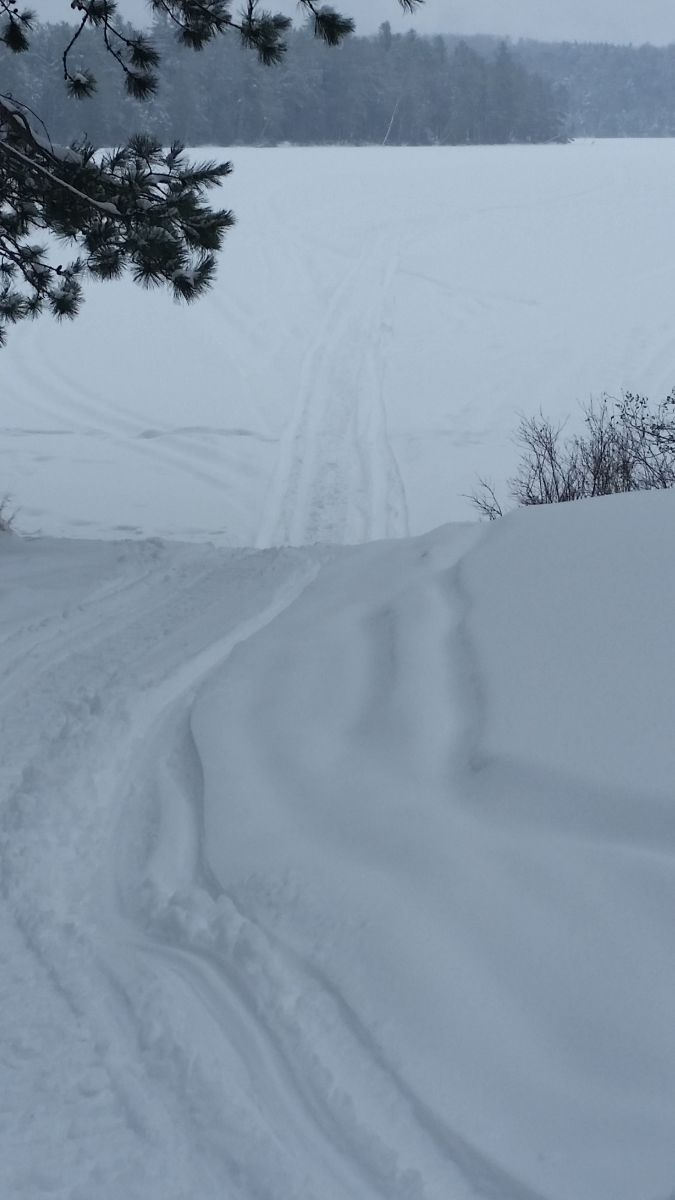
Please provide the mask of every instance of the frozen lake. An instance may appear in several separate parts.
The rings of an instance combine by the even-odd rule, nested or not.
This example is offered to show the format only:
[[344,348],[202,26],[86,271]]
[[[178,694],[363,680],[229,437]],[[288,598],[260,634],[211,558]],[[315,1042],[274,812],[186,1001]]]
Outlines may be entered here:
[[515,464],[510,437],[519,412],[571,413],[593,394],[630,388],[661,397],[675,382],[672,288],[675,275],[675,148],[669,140],[579,142],[566,147],[239,149],[231,154],[237,169],[218,200],[237,212],[238,224],[227,240],[216,287],[204,301],[186,311],[161,294],[147,295],[130,283],[91,286],[81,318],[62,328],[47,319],[15,330],[2,356],[1,481],[20,508],[22,529],[73,536],[168,535],[236,545],[361,541],[420,532],[473,514],[465,496],[481,472],[501,486]]

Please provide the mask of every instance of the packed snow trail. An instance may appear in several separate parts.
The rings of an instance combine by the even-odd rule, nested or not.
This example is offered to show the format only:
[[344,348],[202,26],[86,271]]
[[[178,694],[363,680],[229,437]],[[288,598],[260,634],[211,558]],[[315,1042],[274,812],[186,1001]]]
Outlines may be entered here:
[[229,551],[182,545],[2,541],[0,840],[0,1196],[26,1200],[470,1200],[665,1200],[675,1186],[672,1008],[675,978],[674,658],[675,573],[668,548],[675,496],[663,493],[519,514],[494,527],[456,526],[421,539],[338,550]]
[[151,818],[151,804],[134,764],[155,723],[225,655],[239,636],[245,637],[286,603],[316,570],[313,563],[290,552],[222,557],[186,547],[169,551],[157,544],[123,545],[15,543],[2,540],[3,578],[15,603],[3,605],[1,876],[4,902],[2,947],[8,1018],[2,1025],[3,1107],[10,1116],[0,1157],[0,1194],[10,1196],[155,1197],[220,1196],[227,1171],[211,1176],[208,1155],[202,1165],[184,1124],[181,1099],[189,1103],[189,1087],[164,1107],[161,1086],[153,1084],[153,1021],[170,1053],[156,1055],[160,1079],[180,1070],[180,1054],[171,1062],[169,1019],[162,1029],[162,1006],[151,971],[136,967],[135,956],[118,947],[115,864],[111,851],[133,779],[144,805],[130,814],[134,824]]
[[399,253],[387,232],[379,234],[348,268],[325,309],[323,319],[301,367],[296,410],[281,438],[276,472],[268,493],[256,545],[302,545],[320,542],[338,544],[363,542],[408,534],[407,502],[402,477],[389,440],[383,383],[389,339],[385,334],[386,314],[392,303],[392,284],[398,268]]

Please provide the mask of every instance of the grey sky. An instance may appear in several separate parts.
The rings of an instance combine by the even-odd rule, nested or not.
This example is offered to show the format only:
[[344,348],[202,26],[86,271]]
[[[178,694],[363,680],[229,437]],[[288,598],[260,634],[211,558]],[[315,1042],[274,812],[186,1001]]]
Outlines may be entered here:
[[[360,31],[372,33],[384,19],[389,19],[396,30],[414,28],[421,33],[446,32],[462,33],[489,32],[515,37],[527,36],[550,40],[588,40],[667,43],[675,42],[675,0],[429,0],[414,18],[402,16],[396,0],[332,0],[335,7],[355,17]],[[31,0],[30,5],[44,19],[68,19],[71,15],[68,0]],[[148,13],[143,0],[119,0],[119,8],[131,19],[140,20]],[[295,0],[266,0],[265,7],[291,15],[297,11]]]

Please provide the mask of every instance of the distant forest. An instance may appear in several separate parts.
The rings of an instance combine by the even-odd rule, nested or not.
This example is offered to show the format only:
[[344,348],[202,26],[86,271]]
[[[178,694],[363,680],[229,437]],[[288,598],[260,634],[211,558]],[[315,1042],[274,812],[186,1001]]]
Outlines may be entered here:
[[288,51],[279,66],[263,67],[251,51],[242,49],[236,36],[215,39],[197,54],[180,47],[169,25],[159,22],[153,29],[153,41],[162,54],[161,84],[157,96],[141,105],[125,96],[118,67],[95,38],[80,38],[81,65],[91,67],[100,85],[94,97],[78,103],[66,95],[60,66],[61,54],[72,32],[68,25],[45,25],[35,30],[29,55],[0,52],[0,89],[27,103],[47,121],[51,138],[68,143],[84,131],[95,145],[116,144],[141,126],[164,141],[174,136],[190,145],[341,144],[429,144],[543,142],[560,139],[565,122],[555,87],[527,69],[503,42],[485,56],[462,42],[450,47],[445,39],[392,34],[387,23],[375,37],[350,37],[338,48],[325,47],[305,30],[291,32]]
[[233,38],[217,39],[196,54],[179,47],[169,26],[158,22],[152,34],[164,60],[159,94],[142,106],[125,95],[117,66],[94,39],[81,38],[82,65],[91,66],[100,82],[96,95],[82,103],[66,97],[59,59],[72,31],[70,25],[42,25],[35,31],[30,55],[13,55],[0,45],[0,90],[25,102],[46,119],[52,139],[67,143],[85,133],[95,145],[114,145],[141,128],[165,141],[174,136],[191,145],[359,144],[428,145],[561,141],[574,136],[671,136],[675,134],[675,47],[625,47],[597,44],[519,42],[511,44],[489,36],[464,39],[394,35],[385,23],[375,37],[351,37],[338,49],[327,48],[301,29],[290,33],[288,53],[280,65],[265,68]]
[[525,40],[512,48],[517,60],[529,70],[535,71],[563,93],[563,104],[567,111],[567,131],[573,137],[669,137],[675,135],[675,44],[666,47],[571,43],[549,44]]

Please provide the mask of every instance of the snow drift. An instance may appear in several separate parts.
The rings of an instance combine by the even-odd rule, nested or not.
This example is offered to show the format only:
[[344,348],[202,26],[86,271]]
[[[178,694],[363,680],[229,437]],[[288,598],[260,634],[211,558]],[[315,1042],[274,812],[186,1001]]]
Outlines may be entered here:
[[2,605],[1,991],[0,1194],[16,1200],[122,1200],[376,1200],[665,1200],[675,1185],[673,996],[675,992],[675,694],[673,493],[654,493],[520,512],[492,526],[457,525],[415,539],[343,549],[240,551],[151,543],[0,542]]

